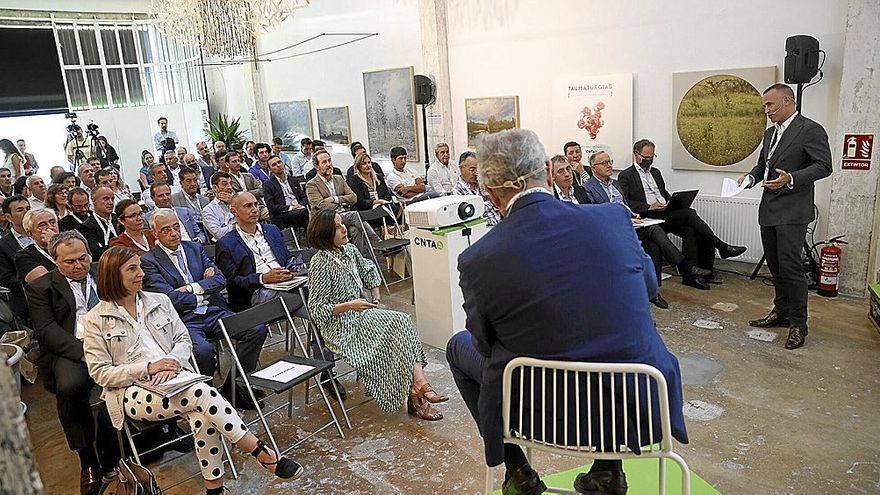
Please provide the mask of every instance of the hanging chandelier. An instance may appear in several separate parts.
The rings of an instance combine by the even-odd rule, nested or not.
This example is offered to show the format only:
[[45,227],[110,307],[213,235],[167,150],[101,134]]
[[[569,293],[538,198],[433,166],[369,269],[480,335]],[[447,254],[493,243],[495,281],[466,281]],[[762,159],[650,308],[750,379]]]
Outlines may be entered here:
[[152,0],[152,15],[163,33],[181,43],[193,46],[200,46],[205,54],[226,59],[253,57],[256,37],[276,27],[298,9],[307,5],[310,0]]

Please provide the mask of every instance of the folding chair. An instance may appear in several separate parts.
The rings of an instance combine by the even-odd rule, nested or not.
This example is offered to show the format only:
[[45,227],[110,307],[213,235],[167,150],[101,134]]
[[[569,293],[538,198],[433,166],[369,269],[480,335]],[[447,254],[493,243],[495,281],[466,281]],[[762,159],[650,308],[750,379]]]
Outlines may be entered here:
[[380,252],[384,257],[404,251],[409,267],[412,263],[409,250],[410,240],[402,237],[400,226],[391,210],[385,206],[381,206],[367,210],[359,210],[358,213],[362,230],[365,232],[365,223],[375,220],[382,219],[384,225],[386,217],[391,219],[395,228],[395,233],[393,237],[379,241],[377,245],[373,245],[368,236],[365,234],[370,251],[371,257],[376,264],[383,284],[389,295],[391,294],[389,286],[406,280],[412,277],[404,277],[390,284],[386,280],[375,253]]
[[[340,437],[344,438],[344,433],[335,413],[324,391],[320,389],[325,405],[331,417],[330,421],[285,449],[280,450],[265,417],[287,407],[287,416],[292,418],[293,404],[293,387],[313,379],[318,383],[320,374],[331,369],[332,363],[324,361],[295,356],[289,353],[260,367],[252,373],[246,374],[238,357],[233,351],[232,357],[245,389],[256,406],[258,418],[250,422],[249,425],[258,421],[262,424],[275,452],[283,454],[291,450],[310,438],[332,425],[336,427]],[[220,319],[219,324],[223,338],[230,349],[234,349],[229,333],[252,328],[260,324],[269,324],[285,320],[293,328],[297,328],[283,298],[277,297],[269,301],[230,316]],[[255,373],[280,361],[313,367],[308,371],[288,382],[280,382],[254,377]],[[287,403],[264,412],[261,403],[263,399],[258,400],[253,391],[254,386],[275,394],[288,393]],[[308,355],[306,348],[298,333],[291,332],[304,356]],[[233,382],[232,393],[234,397],[237,380],[234,373],[232,377]],[[337,397],[338,403],[342,402],[334,383],[333,389]]]
[[300,250],[302,249],[297,236],[293,228],[289,227],[281,230],[284,242],[290,250]]
[[[591,459],[634,459],[659,458],[659,494],[664,495],[666,486],[666,459],[670,458],[678,464],[682,473],[682,494],[690,494],[690,471],[684,459],[673,450],[666,378],[655,368],[646,364],[588,363],[550,361],[520,357],[510,361],[505,368],[503,378],[503,420],[504,442],[525,447],[528,459],[532,448],[554,454]],[[492,494],[494,487],[493,471],[490,466],[486,472],[485,494]],[[659,418],[661,438],[657,447],[653,424],[655,417]],[[578,493],[571,488],[549,487],[547,491],[557,493]],[[638,455],[628,447],[630,439],[643,446]],[[657,396],[659,410],[653,410],[652,394]],[[518,422],[511,424],[511,411],[517,411]],[[572,415],[574,434],[570,435],[569,416],[570,411]],[[512,389],[515,385],[519,392],[513,396]],[[562,397],[557,402],[557,393],[561,389]],[[630,421],[634,421],[634,432],[629,427]],[[641,420],[643,416],[648,419],[644,427]],[[629,401],[628,390],[632,393],[633,399]],[[562,432],[557,431],[557,425],[562,425]],[[647,443],[643,434],[647,428]],[[538,411],[534,407],[540,402]]]

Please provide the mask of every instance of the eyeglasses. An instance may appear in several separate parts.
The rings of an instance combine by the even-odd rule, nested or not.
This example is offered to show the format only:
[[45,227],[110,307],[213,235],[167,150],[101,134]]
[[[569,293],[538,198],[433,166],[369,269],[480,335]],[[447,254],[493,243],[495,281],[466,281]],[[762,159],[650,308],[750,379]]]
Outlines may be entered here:
[[142,217],[144,216],[144,212],[140,211],[133,214],[122,217],[123,218],[131,219],[134,218]]
[[91,262],[91,257],[87,252],[78,258],[71,260],[62,260],[60,263],[68,267],[72,267],[75,265],[89,265]]
[[657,154],[651,155],[653,156],[645,156],[638,152],[636,152],[634,153],[643,159],[648,159],[657,158],[658,156]]
[[181,231],[179,223],[176,223],[159,229],[159,233],[163,235],[167,235],[174,231],[179,233]]
[[613,165],[613,161],[612,159],[608,159],[600,162],[596,162],[592,165],[595,166],[603,166],[607,165],[609,166]]

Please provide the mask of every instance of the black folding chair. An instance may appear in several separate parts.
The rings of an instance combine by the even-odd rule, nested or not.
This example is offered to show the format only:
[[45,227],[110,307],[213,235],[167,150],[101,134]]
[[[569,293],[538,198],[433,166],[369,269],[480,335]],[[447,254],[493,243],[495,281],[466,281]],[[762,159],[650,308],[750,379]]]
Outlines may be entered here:
[[390,218],[395,228],[395,233],[392,237],[381,240],[375,245],[370,241],[369,237],[364,234],[370,249],[371,257],[379,270],[381,280],[389,295],[391,294],[389,286],[406,280],[412,277],[404,277],[389,284],[386,279],[376,256],[376,252],[381,253],[384,258],[404,251],[407,261],[407,266],[411,266],[411,259],[409,250],[410,240],[402,237],[400,226],[391,210],[385,205],[367,210],[359,210],[358,213],[362,230],[366,233],[366,223],[372,221],[381,219],[385,224],[386,218]]
[[[344,433],[329,399],[323,389],[319,389],[332,420],[285,449],[279,449],[266,417],[287,407],[287,416],[292,418],[293,404],[293,387],[313,380],[320,385],[320,374],[331,369],[332,363],[325,361],[296,356],[290,353],[263,365],[253,372],[246,374],[238,357],[233,351],[232,355],[239,378],[233,377],[232,395],[235,396],[235,387],[240,379],[256,408],[258,418],[248,423],[249,425],[260,421],[275,451],[284,454],[330,426],[336,426],[339,435],[344,439]],[[258,325],[286,321],[291,328],[296,328],[293,318],[283,298],[277,297],[269,301],[230,316],[220,319],[219,324],[224,339],[230,350],[234,348],[229,332],[245,331]],[[308,371],[289,381],[281,382],[255,377],[254,374],[280,361],[312,367]],[[254,387],[275,394],[289,393],[287,403],[264,412],[262,403],[265,399],[257,399],[254,393]],[[292,332],[303,355],[309,355],[305,346],[297,331]],[[333,383],[333,387],[338,403],[342,403],[338,390]]]

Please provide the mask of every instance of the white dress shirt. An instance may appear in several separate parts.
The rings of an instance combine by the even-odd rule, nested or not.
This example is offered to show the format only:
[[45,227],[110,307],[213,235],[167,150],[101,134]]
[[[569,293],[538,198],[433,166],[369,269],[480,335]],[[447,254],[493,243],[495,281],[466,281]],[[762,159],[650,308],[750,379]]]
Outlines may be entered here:
[[[799,112],[795,111],[790,117],[780,124],[774,124],[776,137],[775,143],[771,134],[771,141],[773,145],[768,151],[766,155],[766,164],[765,177],[761,178],[761,180],[766,180],[769,176],[771,170],[769,166],[769,162],[780,142],[785,131],[790,125]],[[787,187],[792,190],[794,186],[794,177],[790,175],[790,181]],[[750,185],[754,185],[759,180],[749,174]]]
[[237,225],[235,227],[247,247],[253,254],[255,262],[255,272],[261,275],[260,280],[263,284],[262,275],[274,268],[282,268],[278,262],[263,234],[261,225],[257,224],[255,234],[250,234],[244,231]]
[[450,163],[444,165],[436,159],[428,170],[427,177],[427,181],[432,190],[439,194],[448,195],[453,194],[453,190],[460,175],[458,168]]
[[635,168],[639,175],[645,195],[647,204],[650,205],[656,202],[662,204],[666,204],[666,200],[661,193],[657,184],[651,172],[651,167],[649,166],[647,170],[643,167],[635,163]]

